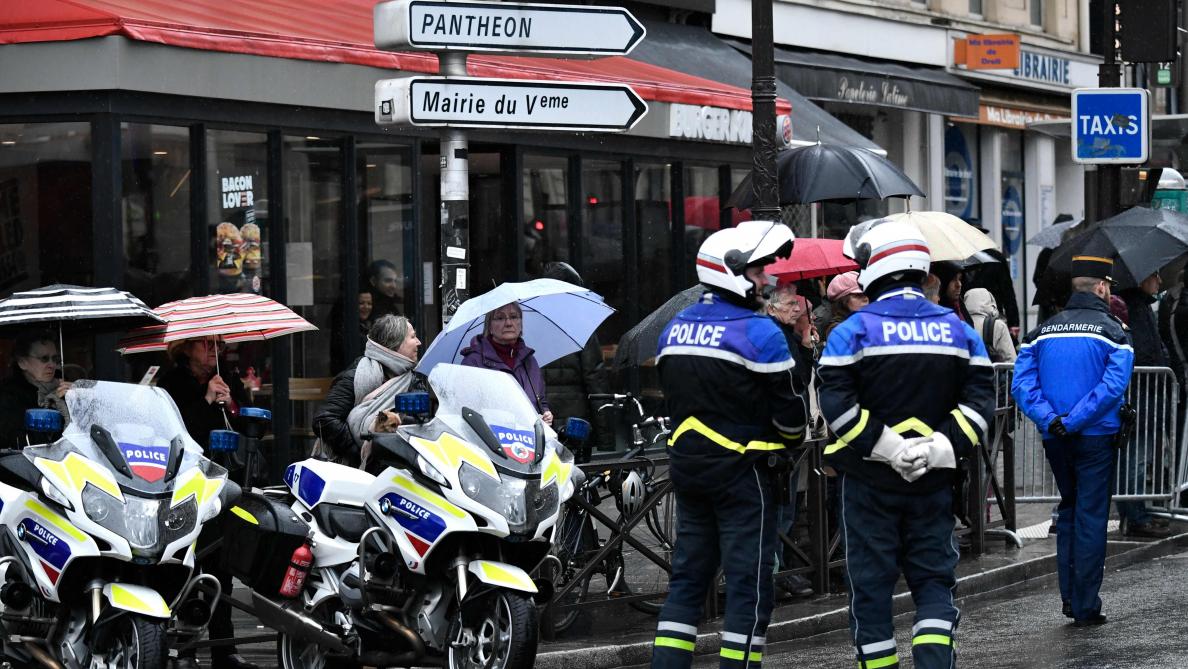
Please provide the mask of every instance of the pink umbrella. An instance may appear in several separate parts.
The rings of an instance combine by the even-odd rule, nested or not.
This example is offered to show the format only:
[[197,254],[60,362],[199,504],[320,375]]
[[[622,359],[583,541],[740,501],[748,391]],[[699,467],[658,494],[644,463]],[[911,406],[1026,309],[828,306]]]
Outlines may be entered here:
[[123,354],[166,350],[170,342],[188,339],[216,336],[229,343],[268,339],[318,329],[284,305],[265,297],[249,293],[237,293],[194,297],[164,304],[152,311],[166,323],[138,328],[129,332],[118,344],[118,350]]
[[859,269],[856,262],[842,254],[843,241],[832,239],[800,238],[795,240],[790,257],[767,266],[766,273],[777,277],[782,283],[817,277],[833,275]]

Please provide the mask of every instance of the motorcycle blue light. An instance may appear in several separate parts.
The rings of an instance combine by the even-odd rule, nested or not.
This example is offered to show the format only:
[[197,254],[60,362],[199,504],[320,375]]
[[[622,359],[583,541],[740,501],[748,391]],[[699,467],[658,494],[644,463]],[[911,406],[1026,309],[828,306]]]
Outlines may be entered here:
[[584,441],[589,437],[591,426],[589,422],[583,419],[574,417],[567,418],[565,426],[565,433],[568,438]]
[[25,411],[25,429],[30,432],[45,433],[54,433],[61,432],[63,428],[63,417],[61,413],[56,410],[50,409],[30,409]]
[[401,393],[395,397],[395,409],[398,413],[402,413],[410,415],[427,415],[430,411],[430,398],[428,392],[419,391],[413,392]]
[[210,450],[217,452],[236,452],[239,448],[239,433],[229,430],[211,430],[209,440]]
[[272,420],[272,415],[270,410],[256,407],[241,407],[239,412],[240,417],[243,418],[270,421]]

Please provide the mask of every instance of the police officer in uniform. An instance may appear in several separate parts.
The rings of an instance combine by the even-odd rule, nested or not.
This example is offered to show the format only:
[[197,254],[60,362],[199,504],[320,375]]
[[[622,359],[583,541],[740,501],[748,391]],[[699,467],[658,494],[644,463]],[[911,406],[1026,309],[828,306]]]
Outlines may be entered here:
[[892,615],[892,593],[902,571],[917,607],[911,651],[917,669],[955,666],[953,639],[960,616],[953,602],[958,554],[954,541],[953,484],[959,458],[972,458],[973,449],[985,436],[994,406],[992,366],[980,336],[951,310],[931,303],[921,290],[930,266],[929,247],[917,227],[905,222],[876,220],[853,227],[843,248],[860,266],[859,283],[872,302],[833,329],[819,363],[821,409],[837,440],[825,448],[825,459],[839,474],[839,502],[851,598],[851,630],[860,669],[899,667]]
[[675,428],[670,440],[670,475],[675,488],[678,528],[669,595],[660,614],[651,667],[658,669],[690,668],[698,625],[708,590],[721,563],[726,579],[726,610],[720,650],[721,668],[760,668],[765,634],[773,604],[773,573],[776,539],[776,477],[780,468],[773,466],[785,449],[803,442],[807,407],[784,335],[772,318],[756,313],[767,281],[763,267],[790,254],[794,237],[786,225],[753,220],[710,235],[700,247],[696,262],[698,277],[706,290],[699,302],[680,312],[661,334],[658,351],[660,380]]
[[1064,309],[1026,336],[1016,363],[1011,392],[1021,408],[1042,432],[1045,453],[1061,495],[1057,519],[1058,576],[1064,612],[1079,627],[1105,623],[1098,594],[1103,577],[1111,484],[1114,478],[1114,437],[1121,427],[1120,412],[1133,369],[1134,352],[1124,325],[1109,312],[1112,261],[1104,257],[1075,256],[1072,261],[1072,295]]

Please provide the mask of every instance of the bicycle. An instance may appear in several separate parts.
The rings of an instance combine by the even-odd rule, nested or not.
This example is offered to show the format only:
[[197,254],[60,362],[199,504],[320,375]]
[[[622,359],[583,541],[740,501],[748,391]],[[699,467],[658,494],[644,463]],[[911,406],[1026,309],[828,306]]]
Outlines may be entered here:
[[[666,591],[668,571],[656,564],[654,571],[642,568],[655,563],[641,554],[640,569],[628,573],[625,567],[640,551],[636,546],[619,544],[592,564],[608,541],[600,537],[590,508],[597,509],[608,500],[614,500],[618,515],[610,525],[613,532],[630,533],[626,523],[643,508],[649,509],[641,520],[648,531],[644,537],[632,536],[634,540],[666,562],[670,564],[676,525],[675,504],[666,478],[657,475],[655,463],[644,452],[663,442],[671,430],[666,418],[643,417],[642,406],[630,395],[591,395],[593,401],[608,400],[600,409],[632,407],[638,412],[629,427],[633,445],[623,459],[586,479],[566,506],[554,537],[554,548],[542,568],[541,576],[551,581],[555,592],[561,592],[579,579],[555,604],[568,607],[553,618],[553,632],[559,634],[571,628],[581,612],[574,606],[590,599],[591,582],[595,574],[601,574],[606,582],[607,598],[631,597],[634,592],[661,593]],[[646,613],[657,614],[662,603],[650,599],[628,599],[629,606]],[[578,446],[575,453],[584,455],[589,452]],[[623,465],[638,460],[638,466]]]

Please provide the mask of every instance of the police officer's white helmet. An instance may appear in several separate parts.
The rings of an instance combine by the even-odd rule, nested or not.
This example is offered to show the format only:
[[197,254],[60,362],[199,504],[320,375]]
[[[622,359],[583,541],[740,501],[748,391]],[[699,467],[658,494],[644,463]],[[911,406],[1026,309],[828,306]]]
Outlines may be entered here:
[[793,246],[794,236],[791,230],[783,223],[768,221],[748,221],[739,223],[736,227],[718,231],[706,238],[699,249],[696,261],[698,280],[703,284],[725,290],[744,298],[754,297],[754,284],[743,275],[748,266],[769,264],[789,256]]
[[843,244],[843,253],[858,263],[860,269],[858,281],[863,290],[869,290],[872,285],[882,278],[905,272],[920,272],[927,275],[931,263],[928,244],[920,230],[913,224],[899,220],[875,219],[852,227]]

